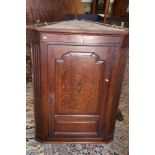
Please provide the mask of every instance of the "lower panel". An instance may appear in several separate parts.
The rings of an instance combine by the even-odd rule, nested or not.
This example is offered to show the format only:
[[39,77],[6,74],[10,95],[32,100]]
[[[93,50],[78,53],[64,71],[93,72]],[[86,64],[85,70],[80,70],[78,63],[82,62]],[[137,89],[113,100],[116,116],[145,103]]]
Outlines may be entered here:
[[49,130],[49,137],[52,138],[87,138],[97,138],[98,136],[98,122],[99,116],[97,115],[55,115],[53,130]]

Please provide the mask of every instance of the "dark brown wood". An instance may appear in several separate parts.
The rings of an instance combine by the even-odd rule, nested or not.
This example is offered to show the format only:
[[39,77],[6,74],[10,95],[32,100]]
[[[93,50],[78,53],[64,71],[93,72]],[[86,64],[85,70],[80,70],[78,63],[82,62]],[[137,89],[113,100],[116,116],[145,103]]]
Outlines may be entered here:
[[48,31],[44,32],[37,29],[32,30],[31,40],[32,44],[33,64],[33,80],[34,86],[35,108],[36,130],[36,139],[42,142],[63,143],[106,143],[112,140],[113,136],[118,107],[121,85],[128,48],[128,40],[126,36],[127,33],[121,34],[107,34],[101,33],[100,35],[89,33],[88,32],[75,34],[70,32],[62,33]]
[[104,9],[104,23],[108,22],[107,21],[108,14],[109,8],[110,0],[105,0]]
[[114,1],[113,10],[113,16],[124,16],[127,11],[127,9],[129,5],[129,0],[116,0]]
[[97,4],[98,4],[98,0],[94,0],[92,1],[92,5],[91,10],[92,8],[91,12],[92,14],[96,14]]

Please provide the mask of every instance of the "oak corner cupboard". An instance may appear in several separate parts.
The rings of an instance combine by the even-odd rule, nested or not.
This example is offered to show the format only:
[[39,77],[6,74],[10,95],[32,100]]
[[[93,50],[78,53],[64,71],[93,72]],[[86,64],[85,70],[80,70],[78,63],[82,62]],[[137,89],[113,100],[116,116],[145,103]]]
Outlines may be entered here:
[[82,21],[75,20],[71,21],[65,21],[52,24],[48,24],[44,26],[35,26],[30,30],[31,34],[33,69],[34,98],[35,102],[34,104],[36,128],[36,139],[42,142],[49,143],[108,143],[113,139],[116,117],[117,113],[123,74],[128,50],[128,30],[120,27],[110,27],[112,26],[86,21]]

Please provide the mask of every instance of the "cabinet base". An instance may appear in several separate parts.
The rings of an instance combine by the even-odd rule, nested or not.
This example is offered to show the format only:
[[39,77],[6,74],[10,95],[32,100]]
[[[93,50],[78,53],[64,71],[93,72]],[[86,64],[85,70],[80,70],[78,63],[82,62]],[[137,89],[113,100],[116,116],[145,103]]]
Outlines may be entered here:
[[57,137],[57,139],[49,138],[46,140],[41,140],[37,138],[34,139],[37,139],[35,140],[44,144],[107,144],[111,142],[112,140],[113,142],[113,137],[109,138],[108,140],[104,140],[100,138],[85,139],[81,138],[76,139],[75,137],[75,139],[63,138],[59,139],[61,138],[58,139]]

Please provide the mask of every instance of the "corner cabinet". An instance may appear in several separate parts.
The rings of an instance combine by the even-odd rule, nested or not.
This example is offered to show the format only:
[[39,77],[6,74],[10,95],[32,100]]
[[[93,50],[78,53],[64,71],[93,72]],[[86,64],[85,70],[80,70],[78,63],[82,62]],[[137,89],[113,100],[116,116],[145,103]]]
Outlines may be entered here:
[[[108,30],[93,29],[88,27],[87,29],[73,28],[68,29],[64,27],[75,21],[69,21],[65,24],[62,22],[51,25],[39,27],[30,30],[31,32],[31,36],[33,63],[33,74],[34,96],[35,102],[34,102],[36,129],[36,139],[42,142],[63,143],[106,143],[112,140],[114,131],[115,123],[118,107],[122,79],[127,55],[128,43],[127,44],[128,33],[124,30],[116,30],[110,27]],[[78,23],[83,24],[82,21],[76,21]],[[99,24],[92,23],[95,26]],[[63,29],[60,27],[63,25]]]

